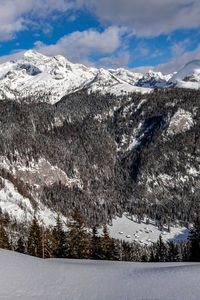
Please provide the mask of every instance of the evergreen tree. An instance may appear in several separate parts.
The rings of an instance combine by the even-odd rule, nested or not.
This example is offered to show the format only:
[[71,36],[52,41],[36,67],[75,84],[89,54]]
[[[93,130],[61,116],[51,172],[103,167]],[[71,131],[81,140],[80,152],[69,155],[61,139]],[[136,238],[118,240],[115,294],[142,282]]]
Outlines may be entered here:
[[33,256],[40,257],[42,257],[42,232],[40,227],[37,221],[36,216],[34,216],[31,227],[30,227],[28,239],[28,244],[27,253]]
[[190,244],[190,260],[193,261],[200,261],[200,216],[198,216],[194,223],[194,227],[190,230],[190,234],[188,240],[189,238]]
[[162,239],[162,236],[160,235],[158,240],[156,244],[156,248],[155,261],[160,262],[164,262],[166,261],[167,253],[167,249],[165,244]]
[[48,228],[43,231],[44,240],[43,244],[44,248],[43,250],[45,259],[46,258],[51,258],[56,257],[56,250],[58,246],[58,242],[56,238],[53,233],[53,230],[52,230]]
[[0,248],[6,249],[10,249],[10,246],[8,236],[4,228],[3,222],[1,218],[0,223]]
[[59,215],[58,214],[56,222],[56,226],[54,227],[52,232],[52,236],[51,237],[49,232],[49,244],[51,244],[52,252],[52,254],[54,257],[63,258],[67,256],[67,250],[66,235],[63,229],[63,225]]
[[25,250],[24,241],[22,237],[20,237],[17,242],[17,246],[16,251],[20,253],[25,253]]
[[90,256],[93,259],[99,259],[100,257],[101,250],[100,243],[100,239],[97,235],[97,228],[95,225],[92,229],[91,247]]
[[74,211],[73,218],[69,225],[70,230],[69,231],[69,252],[68,250],[69,257],[74,258],[89,258],[90,254],[90,248],[88,235],[86,231],[83,219],[83,217],[80,212],[77,206],[76,206]]
[[103,230],[103,237],[101,239],[101,255],[103,259],[109,260],[113,260],[117,259],[118,254],[117,252],[117,248],[115,244],[115,240],[110,238],[108,232],[106,223],[104,223]]
[[179,253],[178,248],[178,247],[173,241],[169,241],[171,242],[168,242],[168,246],[167,261],[172,262],[180,261]]
[[149,261],[151,262],[155,262],[156,261],[153,247],[151,247]]

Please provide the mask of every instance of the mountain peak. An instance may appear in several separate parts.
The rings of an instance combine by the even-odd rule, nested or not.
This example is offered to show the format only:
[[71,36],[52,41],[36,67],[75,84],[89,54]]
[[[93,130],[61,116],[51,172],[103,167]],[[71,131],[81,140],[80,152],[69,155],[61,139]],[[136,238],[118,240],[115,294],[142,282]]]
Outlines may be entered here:
[[179,70],[176,74],[174,74],[170,81],[174,83],[178,83],[180,81],[182,82],[178,85],[181,87],[194,88],[199,88],[200,74],[200,60],[192,60],[185,64],[185,66]]
[[24,57],[25,59],[30,58],[39,58],[39,59],[43,58],[47,58],[48,57],[40,53],[35,50],[29,50],[24,53]]

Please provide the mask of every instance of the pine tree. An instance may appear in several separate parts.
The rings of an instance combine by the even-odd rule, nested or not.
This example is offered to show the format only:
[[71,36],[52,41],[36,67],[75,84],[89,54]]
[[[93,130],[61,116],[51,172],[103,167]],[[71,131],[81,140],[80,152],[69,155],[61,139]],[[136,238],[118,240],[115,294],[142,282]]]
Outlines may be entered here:
[[172,241],[170,241],[169,243],[168,241],[168,246],[167,261],[171,262],[175,262],[180,261],[179,253],[177,245]]
[[194,223],[194,227],[190,230],[190,234],[188,240],[189,238],[190,244],[190,260],[193,261],[200,261],[200,216],[198,216]]
[[56,222],[56,226],[53,229],[51,238],[49,234],[49,239],[50,237],[49,243],[51,244],[52,250],[52,254],[54,257],[63,258],[67,256],[67,250],[66,235],[63,229],[63,225],[59,215],[58,214]]
[[1,218],[0,223],[0,248],[6,249],[10,249],[10,246],[8,236],[4,228],[3,222]]
[[104,223],[103,230],[103,237],[101,239],[101,255],[103,259],[109,260],[113,260],[117,259],[117,251],[114,239],[111,239],[109,236],[106,223]]
[[92,229],[91,247],[90,256],[93,259],[99,259],[100,257],[101,248],[100,247],[100,239],[97,235],[97,228],[95,225]]
[[166,260],[167,254],[167,250],[166,246],[163,241],[162,238],[162,236],[160,235],[158,240],[156,244],[156,248],[155,261],[160,262],[165,262]]
[[25,253],[25,250],[24,241],[22,237],[20,237],[17,242],[17,246],[16,251],[20,253]]
[[86,231],[83,219],[83,217],[80,212],[78,208],[79,207],[75,207],[73,218],[69,225],[70,230],[69,231],[69,252],[68,250],[69,257],[74,258],[89,258],[90,254],[90,247],[89,242],[88,235]]
[[37,221],[36,216],[34,216],[31,227],[30,228],[28,240],[28,244],[27,253],[33,256],[40,257],[42,257],[42,232],[40,227]]
[[152,246],[150,253],[149,261],[151,262],[155,262],[156,259],[155,258],[154,250]]
[[43,231],[43,253],[45,254],[43,254],[45,258],[52,258],[56,257],[56,255],[57,241],[55,237],[54,238],[53,230],[52,230],[48,228],[44,230]]

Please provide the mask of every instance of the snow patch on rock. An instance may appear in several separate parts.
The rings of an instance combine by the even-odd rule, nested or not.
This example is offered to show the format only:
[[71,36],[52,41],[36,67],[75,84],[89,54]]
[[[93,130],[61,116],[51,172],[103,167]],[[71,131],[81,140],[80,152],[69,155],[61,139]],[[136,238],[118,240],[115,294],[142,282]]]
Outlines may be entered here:
[[194,126],[194,122],[193,118],[192,113],[191,113],[180,108],[178,110],[173,116],[170,121],[169,126],[167,132],[168,135],[172,135],[184,132],[188,130],[193,126]]

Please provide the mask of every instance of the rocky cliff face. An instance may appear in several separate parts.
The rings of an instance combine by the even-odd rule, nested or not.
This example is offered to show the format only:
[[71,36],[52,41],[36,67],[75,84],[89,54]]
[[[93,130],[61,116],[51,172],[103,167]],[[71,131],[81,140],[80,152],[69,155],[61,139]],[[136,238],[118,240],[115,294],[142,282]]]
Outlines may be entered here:
[[191,221],[200,210],[200,171],[199,167],[200,159],[200,114],[199,110],[200,96],[198,91],[171,88],[173,89],[158,89],[148,95],[132,94],[125,96],[103,95],[99,93],[88,93],[83,90],[66,96],[54,105],[42,103],[30,104],[21,104],[11,101],[0,101],[0,189],[0,207],[18,220],[23,222],[24,218],[30,219],[35,210],[46,225],[52,223],[57,212],[61,213],[64,217],[70,216],[75,205],[79,205],[88,224],[100,223],[125,210],[140,217],[145,214],[153,218],[165,221],[179,220],[184,222]]

